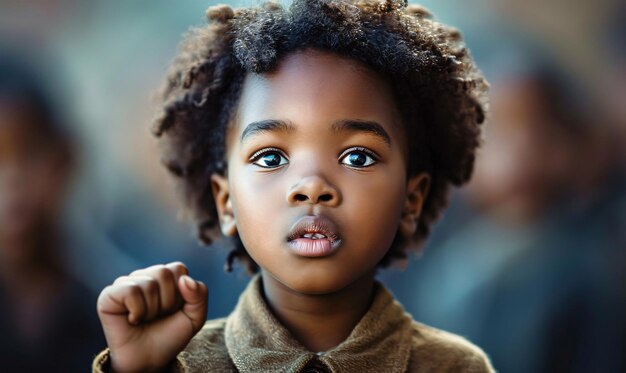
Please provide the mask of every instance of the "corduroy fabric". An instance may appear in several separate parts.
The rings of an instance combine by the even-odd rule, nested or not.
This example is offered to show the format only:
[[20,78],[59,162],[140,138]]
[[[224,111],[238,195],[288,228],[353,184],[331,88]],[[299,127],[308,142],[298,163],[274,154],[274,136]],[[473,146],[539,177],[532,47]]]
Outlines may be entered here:
[[[377,283],[373,302],[370,308],[345,341],[336,347],[319,355],[319,360],[330,368],[333,373],[344,372],[405,372],[409,359],[412,334],[411,319],[394,300],[390,293]],[[316,355],[300,345],[279,322],[269,310],[262,296],[260,277],[257,276],[252,282],[249,289],[244,292],[234,312],[227,320],[225,332],[227,348],[237,368],[244,373],[255,372],[257,367],[262,366],[270,371],[285,372],[298,372]],[[252,329],[262,333],[250,333]]]
[[[374,299],[370,308],[345,341],[331,350],[318,354],[306,350],[272,314],[263,298],[261,277],[256,275],[241,296],[235,309],[228,318],[209,321],[178,356],[171,369],[176,372],[294,372],[300,372],[314,359],[333,373],[356,372],[362,373],[385,372],[469,372],[473,373],[494,372],[487,357],[480,349],[461,337],[415,322],[385,288],[380,283],[376,284]],[[108,364],[108,351],[104,350],[94,361],[93,372],[105,372]]]

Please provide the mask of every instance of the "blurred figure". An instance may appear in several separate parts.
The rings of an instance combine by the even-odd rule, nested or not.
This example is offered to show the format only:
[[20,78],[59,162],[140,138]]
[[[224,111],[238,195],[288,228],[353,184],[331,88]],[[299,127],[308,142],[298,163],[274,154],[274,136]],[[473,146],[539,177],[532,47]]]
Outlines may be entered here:
[[411,286],[393,285],[399,290],[397,294],[417,320],[464,335],[485,349],[491,358],[495,368],[503,372],[624,372],[626,302],[623,287],[626,268],[626,190],[623,176],[617,169],[614,156],[617,148],[609,135],[601,113],[594,111],[590,102],[576,86],[576,81],[542,60],[492,80],[492,119],[486,130],[486,139],[465,199],[469,203],[462,222],[456,221],[454,225],[464,227],[456,231],[446,230],[448,236],[427,248],[415,271],[409,274]]
[[[554,68],[539,66],[522,74],[498,81],[493,97],[493,118],[469,193],[470,204],[481,214],[464,236],[473,230],[484,237],[467,241],[467,248],[486,257],[498,251],[498,263],[484,266],[493,275],[480,291],[490,292],[483,317],[482,337],[494,352],[494,361],[500,361],[503,371],[585,372],[594,370],[611,372],[624,371],[623,351],[626,346],[624,331],[626,312],[623,290],[623,274],[626,269],[626,184],[615,156],[619,149],[607,123],[609,117],[593,109],[573,80],[562,75]],[[453,239],[450,244],[460,247],[460,241]]]
[[75,145],[60,120],[40,81],[20,63],[8,61],[5,54],[0,63],[0,360],[4,371],[54,371],[83,372],[89,370],[92,357],[104,344],[95,311],[95,296],[68,275],[63,262],[64,239],[62,229],[62,215],[65,197],[76,162]]

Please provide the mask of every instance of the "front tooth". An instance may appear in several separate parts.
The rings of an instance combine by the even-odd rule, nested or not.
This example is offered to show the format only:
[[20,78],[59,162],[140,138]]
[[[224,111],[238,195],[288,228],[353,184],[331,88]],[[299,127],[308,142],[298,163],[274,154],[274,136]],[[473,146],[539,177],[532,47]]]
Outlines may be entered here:
[[307,233],[303,235],[304,238],[313,239],[321,239],[326,238],[326,236],[322,234],[318,233]]

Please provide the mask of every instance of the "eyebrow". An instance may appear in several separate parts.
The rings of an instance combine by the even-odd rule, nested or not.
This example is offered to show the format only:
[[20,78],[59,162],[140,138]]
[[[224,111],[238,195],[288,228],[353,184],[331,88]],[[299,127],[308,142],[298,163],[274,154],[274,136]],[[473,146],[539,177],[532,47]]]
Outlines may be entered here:
[[[391,147],[391,139],[389,135],[382,125],[374,121],[361,120],[357,119],[347,119],[334,122],[331,127],[334,132],[340,132],[344,131],[353,132],[364,132],[369,133],[377,137]],[[292,123],[287,121],[274,119],[270,119],[252,122],[248,124],[242,133],[240,141],[243,142],[250,137],[265,132],[292,132],[297,129]]]
[[391,147],[391,139],[389,135],[382,125],[374,121],[361,120],[355,119],[351,119],[347,120],[342,120],[335,122],[332,126],[333,131],[338,132],[344,131],[355,132],[366,132],[376,136],[390,147]]
[[240,141],[243,142],[247,138],[254,135],[265,132],[291,132],[295,130],[295,126],[291,123],[286,121],[281,120],[269,119],[270,120],[265,120],[253,122],[247,125],[242,133]]

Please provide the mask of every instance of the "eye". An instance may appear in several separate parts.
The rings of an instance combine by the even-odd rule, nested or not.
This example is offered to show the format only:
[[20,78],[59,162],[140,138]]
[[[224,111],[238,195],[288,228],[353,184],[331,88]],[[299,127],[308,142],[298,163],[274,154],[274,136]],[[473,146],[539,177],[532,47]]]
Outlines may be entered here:
[[377,156],[371,151],[365,148],[358,147],[348,149],[341,154],[340,158],[340,162],[351,167],[358,168],[362,168],[370,166],[374,164],[378,161]]
[[250,161],[254,164],[264,168],[276,168],[284,165],[288,163],[288,161],[284,155],[284,153],[278,149],[274,148],[269,148],[260,150],[255,153],[250,157]]

